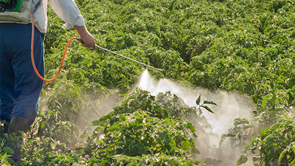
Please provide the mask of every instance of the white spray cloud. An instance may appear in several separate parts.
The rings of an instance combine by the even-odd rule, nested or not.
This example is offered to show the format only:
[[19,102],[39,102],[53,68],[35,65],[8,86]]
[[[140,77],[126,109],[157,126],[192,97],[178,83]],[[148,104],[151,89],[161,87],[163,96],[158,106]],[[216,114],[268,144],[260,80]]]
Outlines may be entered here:
[[[183,86],[171,80],[167,79],[155,80],[149,73],[146,69],[142,74],[138,82],[137,87],[150,92],[152,95],[156,95],[160,93],[169,91],[174,94],[183,99],[184,102],[191,107],[196,106],[196,100],[200,94],[202,99],[215,102],[219,106],[209,106],[214,112],[214,114],[208,112],[204,110],[203,114],[211,125],[214,133],[218,134],[219,137],[223,134],[227,133],[229,129],[233,126],[234,119],[239,118],[245,118],[251,120],[253,116],[252,113],[254,104],[252,103],[250,98],[242,95],[236,92],[228,92],[219,90],[216,92],[211,92],[205,89],[201,88],[194,88],[194,89]],[[214,152],[211,152],[205,149],[200,149],[203,158],[210,156],[219,160],[225,157],[225,156],[230,158],[234,161],[227,162],[224,164],[217,164],[220,165],[226,165],[228,166],[235,165],[235,162],[241,152],[237,154],[236,150],[234,150],[229,147],[225,147],[226,153],[221,155],[221,156]],[[210,147],[218,147],[219,143],[219,139],[214,136],[210,136]]]

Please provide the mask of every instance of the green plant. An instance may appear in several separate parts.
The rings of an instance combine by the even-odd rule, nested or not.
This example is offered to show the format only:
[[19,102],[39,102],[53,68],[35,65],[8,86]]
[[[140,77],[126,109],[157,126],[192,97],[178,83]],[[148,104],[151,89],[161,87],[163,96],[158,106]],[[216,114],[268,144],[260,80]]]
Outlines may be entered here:
[[247,154],[241,156],[237,162],[238,166],[247,161],[247,155],[254,154],[254,156],[252,159],[255,166],[260,166],[264,165],[269,166],[272,164],[285,165],[289,165],[291,166],[295,164],[295,126],[294,117],[292,118],[287,118],[283,119],[267,128],[263,129],[258,137],[252,140],[252,143],[245,148]]
[[114,108],[114,112],[111,113],[92,123],[97,127],[94,133],[90,138],[89,142],[84,152],[85,154],[91,156],[91,161],[95,158],[97,159],[93,161],[100,163],[101,165],[124,164],[139,164],[142,160],[147,165],[154,163],[156,165],[169,165],[169,163],[174,163],[175,165],[184,164],[192,165],[194,163],[189,157],[189,150],[197,151],[194,140],[190,136],[196,136],[194,127],[191,123],[186,121],[178,115],[173,114],[177,111],[179,111],[181,115],[181,110],[189,110],[188,106],[174,107],[179,104],[179,100],[175,100],[177,97],[170,94],[161,94],[157,96],[151,96],[145,91],[137,91],[129,96],[122,104],[121,106]]

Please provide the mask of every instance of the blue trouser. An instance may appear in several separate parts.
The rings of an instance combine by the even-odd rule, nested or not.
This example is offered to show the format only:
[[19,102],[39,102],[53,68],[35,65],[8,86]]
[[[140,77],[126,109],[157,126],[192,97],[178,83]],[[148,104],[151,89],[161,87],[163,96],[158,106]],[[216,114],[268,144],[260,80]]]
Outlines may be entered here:
[[[1,102],[0,111],[0,120],[10,121],[11,118],[16,115],[27,119],[30,125],[35,121],[38,108],[38,101],[41,90],[42,89],[43,81],[38,78],[33,69],[31,61],[31,24],[0,24],[0,98]],[[43,46],[44,34],[40,33],[35,27],[34,55],[35,55],[34,61],[39,72],[44,77],[44,53]]]

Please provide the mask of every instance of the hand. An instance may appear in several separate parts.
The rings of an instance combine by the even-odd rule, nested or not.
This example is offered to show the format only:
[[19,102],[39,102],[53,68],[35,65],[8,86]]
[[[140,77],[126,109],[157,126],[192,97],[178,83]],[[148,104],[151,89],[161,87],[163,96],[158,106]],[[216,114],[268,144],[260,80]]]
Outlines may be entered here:
[[81,36],[80,35],[82,44],[84,47],[89,47],[91,50],[95,48],[95,41],[93,36],[88,32],[86,33],[88,34]]
[[94,49],[95,47],[95,41],[93,36],[87,31],[86,26],[76,26],[74,27],[79,34],[81,38],[82,45],[85,47],[87,47],[91,49]]

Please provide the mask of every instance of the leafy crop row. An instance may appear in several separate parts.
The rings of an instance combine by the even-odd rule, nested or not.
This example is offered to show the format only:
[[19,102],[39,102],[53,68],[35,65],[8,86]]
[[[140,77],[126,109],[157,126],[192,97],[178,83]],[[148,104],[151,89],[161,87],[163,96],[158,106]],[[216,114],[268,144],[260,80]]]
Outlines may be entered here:
[[[236,119],[231,130],[223,135],[221,142],[229,137],[234,145],[246,145],[246,150],[237,163],[242,164],[254,154],[253,161],[255,165],[294,165],[295,124],[293,122],[295,97],[295,4],[293,0],[160,0],[75,0],[86,20],[89,31],[95,36],[97,44],[153,66],[164,69],[164,72],[150,71],[157,78],[168,77],[193,86],[199,86],[212,90],[221,89],[230,91],[235,90],[250,96],[256,104],[255,120]],[[19,165],[166,165],[194,165],[190,156],[192,152],[198,152],[193,136],[205,131],[208,122],[199,109],[185,106],[177,97],[167,93],[155,97],[141,91],[127,95],[144,68],[137,64],[97,49],[93,51],[80,47],[78,43],[73,43],[68,53],[65,66],[58,80],[52,83],[47,83],[42,94],[40,112],[35,123],[27,134],[27,138],[24,148],[24,159]],[[68,39],[78,35],[74,32],[61,29],[63,23],[49,7],[49,30],[45,41],[46,77],[53,76],[58,68],[62,53]],[[99,106],[99,100],[115,92],[118,92],[127,98],[122,104],[109,114],[99,119],[96,110]],[[0,146],[1,154],[1,165],[8,165],[7,156],[11,149]],[[89,128],[80,128],[76,126],[88,126],[92,121],[96,129],[93,133]],[[186,120],[192,117],[205,124],[193,124]],[[4,144],[7,138],[1,135],[0,142]],[[257,138],[251,139],[256,132],[260,133]]]

